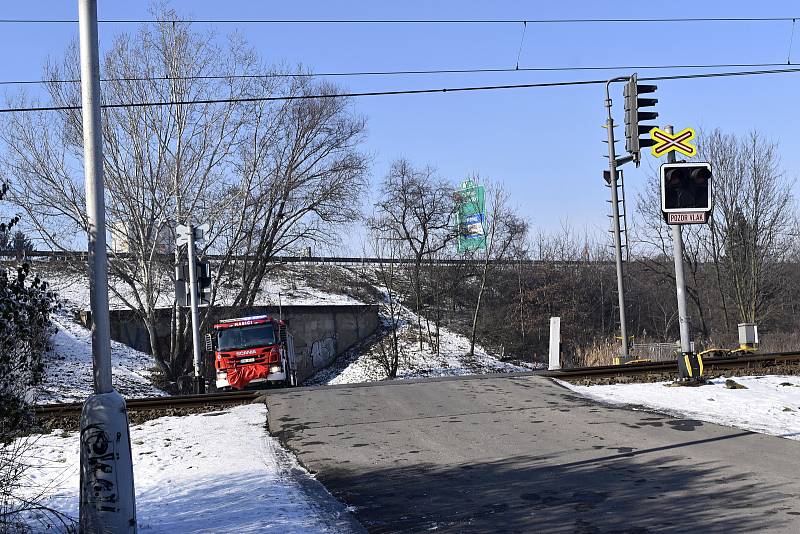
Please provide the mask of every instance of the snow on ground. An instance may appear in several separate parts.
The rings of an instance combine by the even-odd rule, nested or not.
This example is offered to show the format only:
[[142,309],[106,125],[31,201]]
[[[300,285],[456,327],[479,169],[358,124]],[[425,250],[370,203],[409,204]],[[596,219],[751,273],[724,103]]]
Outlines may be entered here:
[[[342,305],[363,304],[362,302],[348,295],[333,293],[308,285],[303,279],[306,275],[300,267],[294,269],[286,268],[267,275],[263,281],[254,305]],[[41,274],[62,299],[68,301],[81,310],[88,310],[90,306],[88,279],[85,272],[71,269],[60,272],[49,270]],[[216,305],[231,305],[239,289],[220,286],[217,290]],[[157,299],[157,307],[171,307],[174,301],[174,294],[170,281],[166,281]],[[130,302],[134,302],[129,286],[112,278],[108,282]],[[109,309],[128,309],[128,305],[111,291],[109,295]]]
[[[297,478],[299,468],[287,454],[276,454],[281,448],[265,429],[266,407],[262,404],[253,404],[224,411],[156,419],[131,428],[131,436],[139,532],[180,534],[185,533],[249,532],[276,533],[342,532],[341,523],[326,510],[320,510],[314,498],[307,495]],[[76,518],[78,514],[79,464],[79,439],[77,433],[56,431],[38,439],[30,456],[33,468],[29,473],[29,492],[48,487],[44,504]],[[41,528],[39,520],[33,515],[27,519],[34,528]],[[300,476],[310,478],[304,470]]]
[[[397,378],[401,379],[526,371],[530,368],[498,360],[477,344],[472,358],[468,355],[470,343],[468,338],[443,327],[439,331],[440,348],[438,355],[425,340],[421,351],[416,335],[418,330],[416,313],[403,306],[400,316],[400,325],[398,329],[398,343],[401,355]],[[347,353],[330,367],[318,373],[303,384],[309,385],[320,384],[347,384],[382,380],[386,378],[386,372],[378,362],[380,351],[379,343],[373,342],[367,346]],[[383,304],[379,313],[386,331],[389,323],[387,306]],[[423,337],[427,337],[426,323],[423,318]],[[388,343],[391,337],[387,332],[383,339],[383,343]]]
[[[266,276],[260,287],[259,296],[256,301],[256,305],[352,305],[363,304],[363,302],[344,294],[331,293],[311,286],[304,282],[299,273],[291,273],[287,274],[277,274],[273,277]],[[233,302],[235,291],[230,291],[220,295],[221,302]]]
[[[92,393],[93,388],[91,332],[73,320],[65,310],[51,317],[59,331],[51,338],[53,349],[44,356],[45,370],[44,380],[33,393],[36,402],[40,404],[82,401]],[[135,350],[123,344],[112,341],[112,370],[114,387],[125,397],[140,397],[165,395],[166,393],[152,385],[150,378],[153,361],[149,355]]]
[[726,389],[726,378],[717,378],[709,380],[707,385],[695,387],[665,387],[666,382],[639,384],[627,384],[580,386],[557,381],[568,388],[597,400],[619,404],[638,406],[709,422],[800,441],[800,376],[754,376],[750,377],[736,377],[732,379],[748,389]]

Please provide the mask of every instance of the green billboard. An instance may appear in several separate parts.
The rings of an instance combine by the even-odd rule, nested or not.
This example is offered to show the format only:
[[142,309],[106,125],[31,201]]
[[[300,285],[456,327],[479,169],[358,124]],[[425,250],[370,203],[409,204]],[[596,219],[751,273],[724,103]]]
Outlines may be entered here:
[[484,188],[473,181],[469,180],[462,183],[461,189],[455,192],[454,197],[456,205],[458,236],[458,252],[473,250],[484,250],[486,246],[486,235],[485,196]]

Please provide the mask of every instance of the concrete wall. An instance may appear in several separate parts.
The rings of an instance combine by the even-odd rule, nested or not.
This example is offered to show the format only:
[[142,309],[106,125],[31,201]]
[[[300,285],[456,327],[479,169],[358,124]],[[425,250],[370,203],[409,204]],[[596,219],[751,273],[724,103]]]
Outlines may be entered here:
[[[293,336],[297,361],[298,380],[302,381],[321,369],[328,366],[339,355],[358,342],[373,334],[378,326],[378,305],[293,305],[283,306],[280,311],[277,306],[257,306],[245,308],[215,307],[210,310],[201,307],[201,320],[207,312],[211,314],[209,325],[224,319],[254,315],[266,314],[277,318],[281,314]],[[129,310],[110,310],[111,338],[143,352],[152,353],[148,334],[143,322],[135,313]],[[159,348],[163,351],[169,351],[170,319],[171,309],[159,309],[157,335]],[[81,320],[88,327],[91,322],[90,312],[81,312]],[[207,360],[207,372],[214,366]]]

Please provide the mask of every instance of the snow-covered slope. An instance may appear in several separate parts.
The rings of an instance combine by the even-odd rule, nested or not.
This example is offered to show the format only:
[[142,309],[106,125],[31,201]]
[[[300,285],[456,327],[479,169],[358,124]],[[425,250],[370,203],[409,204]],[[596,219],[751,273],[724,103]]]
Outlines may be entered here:
[[[280,447],[265,429],[265,406],[254,404],[219,412],[156,419],[131,428],[138,527],[140,532],[177,534],[186,533],[311,533],[346,532],[349,520],[337,517],[320,502],[319,495],[309,495],[295,477],[302,476],[308,478],[286,454],[278,454]],[[79,464],[79,439],[76,432],[54,432],[39,438],[30,455],[29,490],[33,492],[47,487],[43,504],[75,518],[78,514]],[[42,524],[35,515],[27,519],[36,532]]]
[[[362,304],[363,302],[346,294],[328,291],[315,287],[307,283],[307,279],[315,275],[312,267],[300,266],[285,267],[278,269],[263,279],[255,305],[337,305]],[[87,274],[84,270],[69,266],[60,271],[49,265],[36,266],[42,271],[42,277],[47,280],[51,287],[62,298],[81,310],[89,309],[89,294]],[[158,307],[171,307],[174,301],[174,293],[169,280],[164,280],[157,301]],[[220,305],[232,305],[239,288],[219,286],[216,303]],[[112,277],[109,282],[128,301],[133,302],[130,287]],[[128,309],[127,303],[111,291],[109,297],[109,305],[111,309]]]
[[[401,307],[398,334],[398,345],[400,354],[397,378],[402,379],[492,373],[527,371],[531,368],[500,361],[479,345],[475,346],[474,356],[468,356],[470,343],[468,338],[443,327],[439,328],[439,349],[438,354],[424,338],[421,350],[417,336],[417,314],[405,307]],[[346,354],[330,367],[316,374],[305,384],[346,384],[382,380],[386,378],[386,372],[379,363],[381,356],[380,340],[375,339],[361,347]],[[385,331],[390,323],[388,307],[385,302],[381,306],[380,316]],[[387,333],[383,339],[385,344],[389,342],[390,337]],[[424,325],[423,339],[427,329]]]
[[732,380],[748,389],[729,389],[725,387],[726,378],[710,379],[708,385],[696,387],[664,387],[668,383],[624,384],[593,386],[579,386],[559,381],[563,385],[577,392],[601,401],[643,407],[713,423],[725,425],[796,440],[800,440],[800,376],[756,376],[752,377],[736,377]]
[[[52,337],[53,350],[45,355],[45,379],[33,393],[37,403],[44,404],[48,403],[81,401],[91,395],[93,389],[91,332],[74,321],[67,312],[63,311],[51,317],[59,331]],[[149,355],[135,350],[112,340],[112,370],[114,387],[125,397],[141,397],[166,395],[163,391],[153,386],[150,379],[153,360]]]
[[[385,327],[389,324],[386,291],[378,282],[375,266],[362,267],[285,265],[276,269],[263,282],[257,304],[316,305],[358,304],[365,302],[382,302],[380,314]],[[421,349],[415,336],[417,315],[407,307],[401,307],[399,332],[401,356],[398,378],[413,378],[499,372],[525,371],[531,368],[500,361],[482,346],[476,346],[474,356],[468,357],[469,339],[446,328],[439,328],[440,344],[438,353],[424,341]],[[53,363],[54,370],[43,389],[43,399],[52,401],[82,398],[81,388],[91,388],[90,361],[86,331],[75,325],[66,316],[57,318],[65,331],[55,338],[57,348]],[[337,384],[381,380],[386,378],[386,372],[378,363],[380,343],[372,342],[358,347],[310,380],[306,384]],[[146,388],[151,363],[148,356],[115,343],[115,382],[125,395],[148,394]],[[88,286],[85,276],[79,271],[58,270],[46,265],[48,271],[43,273],[72,309],[85,309],[88,305]],[[232,303],[236,289],[220,287],[219,303]],[[162,296],[163,305],[172,305],[172,292],[166,289]],[[112,306],[122,307],[121,300],[111,297]],[[59,386],[57,379],[60,375],[66,377],[68,382]]]

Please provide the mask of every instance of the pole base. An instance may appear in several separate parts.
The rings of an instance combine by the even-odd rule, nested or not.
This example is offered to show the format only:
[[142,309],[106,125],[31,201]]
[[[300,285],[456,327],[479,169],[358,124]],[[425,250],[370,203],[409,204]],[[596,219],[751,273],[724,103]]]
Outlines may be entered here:
[[92,395],[84,404],[80,422],[80,533],[135,533],[137,528],[135,510],[135,494],[128,419],[125,399],[114,390],[108,393]]
[[684,352],[679,355],[678,360],[678,375],[679,379],[684,380],[688,379],[695,380],[700,380],[703,376],[703,361],[701,356],[693,352]]

